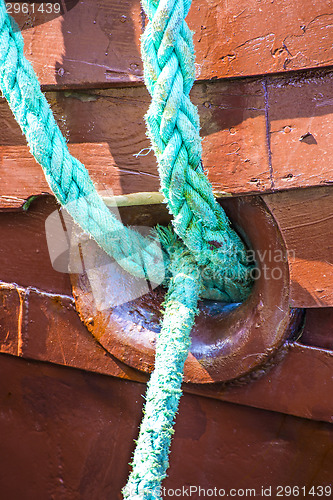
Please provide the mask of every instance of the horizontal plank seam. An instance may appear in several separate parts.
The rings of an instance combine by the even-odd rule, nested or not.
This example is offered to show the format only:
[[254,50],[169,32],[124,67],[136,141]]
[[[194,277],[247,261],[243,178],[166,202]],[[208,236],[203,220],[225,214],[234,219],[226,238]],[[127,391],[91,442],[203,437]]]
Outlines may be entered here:
[[5,282],[0,279],[0,290],[15,290],[21,293],[28,294],[31,292],[36,292],[39,296],[60,299],[69,300],[72,305],[75,306],[74,298],[72,296],[68,295],[49,292],[31,286],[25,287],[18,284],[14,282],[10,283]]

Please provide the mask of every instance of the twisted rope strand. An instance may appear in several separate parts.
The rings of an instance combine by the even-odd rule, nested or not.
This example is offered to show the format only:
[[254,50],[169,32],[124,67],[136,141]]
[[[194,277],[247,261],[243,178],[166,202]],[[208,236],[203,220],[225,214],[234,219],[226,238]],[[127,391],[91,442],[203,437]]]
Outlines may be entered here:
[[[168,201],[169,208],[174,217],[173,226],[175,231],[194,255],[199,265],[209,266],[214,277],[216,291],[223,300],[243,300],[248,294],[251,287],[250,267],[246,259],[246,253],[243,243],[232,229],[225,213],[214,197],[208,179],[200,167],[201,153],[200,127],[197,110],[188,97],[194,81],[194,52],[191,34],[184,20],[191,4],[190,0],[144,0],[142,3],[149,20],[147,27],[142,37],[142,56],[144,67],[145,82],[153,100],[146,115],[148,132],[158,161],[162,192]],[[211,241],[217,243],[218,248],[212,248]]]
[[[174,227],[189,249],[193,251],[204,275],[202,297],[228,301],[240,301],[246,297],[251,287],[250,269],[247,264],[243,245],[230,226],[224,212],[216,202],[207,179],[199,166],[201,151],[198,114],[188,95],[194,79],[194,54],[191,34],[182,17],[189,9],[190,1],[170,1],[160,2],[145,1],[144,5],[154,22],[149,22],[142,40],[142,52],[148,54],[145,59],[145,74],[147,86],[153,97],[146,119],[149,131],[159,163],[162,190],[169,201],[170,210],[175,216]],[[79,225],[96,240],[98,244],[126,270],[135,276],[159,282],[164,272],[164,262],[168,263],[167,254],[161,259],[160,249],[153,244],[148,245],[142,236],[122,226],[121,222],[109,211],[98,194],[84,165],[69,154],[66,142],[61,133],[40,87],[33,68],[23,55],[23,39],[6,12],[5,2],[0,0],[0,87],[27,139],[31,152],[42,167],[51,189]],[[220,245],[219,249],[210,247],[212,241]],[[174,76],[171,83],[169,79],[170,70]]]
[[173,425],[182,392],[181,388],[184,366],[190,347],[190,334],[197,311],[197,303],[201,289],[200,273],[195,258],[179,244],[172,247],[171,260],[172,278],[166,298],[163,325],[157,339],[155,367],[147,388],[144,415],[141,425],[132,464],[132,470],[126,486],[123,490],[124,498],[134,500],[159,500],[161,496],[161,482],[166,476],[170,443],[173,433]]

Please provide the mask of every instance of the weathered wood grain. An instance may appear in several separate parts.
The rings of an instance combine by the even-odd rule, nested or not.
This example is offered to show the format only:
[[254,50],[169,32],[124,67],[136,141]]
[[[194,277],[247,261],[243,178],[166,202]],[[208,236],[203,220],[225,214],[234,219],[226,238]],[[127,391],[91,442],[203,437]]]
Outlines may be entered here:
[[[331,140],[333,116],[332,72],[327,70],[290,77],[272,77],[255,80],[249,79],[196,84],[192,92],[192,99],[198,107],[201,119],[201,134],[203,138],[203,162],[215,190],[236,194],[261,193],[273,190],[329,184],[333,181],[333,168],[330,160],[333,156],[333,144]],[[145,133],[144,115],[149,105],[150,99],[146,90],[142,87],[101,90],[50,92],[47,96],[59,124],[68,142],[70,151],[86,165],[94,182],[101,191],[111,189],[117,194],[144,191],[158,191],[159,183],[156,161]],[[18,207],[31,195],[50,191],[42,172],[28,151],[25,141],[4,100],[0,99],[0,166],[0,208]]]
[[[86,165],[95,184],[102,191],[112,188],[115,194],[145,191],[158,191],[159,181],[155,158],[146,135],[144,116],[151,100],[145,88],[123,88],[104,91],[66,92],[48,93],[47,97],[62,131],[68,141],[70,151]],[[192,94],[193,100],[198,106],[201,117],[201,132],[203,139],[203,160],[215,189],[219,191],[242,192],[260,192],[270,188],[270,179],[266,140],[265,104],[264,93],[261,82],[243,81],[232,83],[200,84],[195,87]],[[24,198],[42,192],[50,192],[41,170],[28,151],[22,134],[14,120],[6,103],[2,100],[0,104],[0,123],[4,124],[0,130],[0,207],[19,206]]]
[[[313,2],[277,0],[269,2],[253,0],[231,0],[224,2],[213,0],[194,0],[188,18],[189,27],[195,32],[194,38],[197,61],[197,79],[206,79],[253,75],[329,65],[333,63],[332,35],[333,6],[331,0]],[[100,1],[86,0],[78,3],[62,17],[46,14],[36,14],[28,19],[26,15],[20,15],[17,19],[22,27],[26,45],[26,55],[31,61],[43,85],[59,87],[121,85],[142,83],[142,65],[140,57],[139,39],[146,22],[141,12],[139,0],[106,0]]]
[[270,209],[279,226],[287,248],[290,273],[291,287],[290,291],[291,307],[333,307],[333,187],[323,187],[302,190],[293,190],[264,196],[264,200]]
[[189,25],[196,33],[194,37],[198,64],[201,69],[201,78],[245,76],[310,68],[332,64],[333,60],[332,44],[333,38],[333,4],[331,0],[325,0],[317,3],[285,0],[262,1],[252,0],[233,0],[225,2],[196,0],[189,15]]
[[333,183],[333,144],[332,140],[333,106],[333,73],[328,73],[324,78],[310,72],[288,78],[273,78],[268,81],[267,87],[269,108],[268,107],[273,185],[275,189],[284,189],[301,186],[318,184],[327,185]]

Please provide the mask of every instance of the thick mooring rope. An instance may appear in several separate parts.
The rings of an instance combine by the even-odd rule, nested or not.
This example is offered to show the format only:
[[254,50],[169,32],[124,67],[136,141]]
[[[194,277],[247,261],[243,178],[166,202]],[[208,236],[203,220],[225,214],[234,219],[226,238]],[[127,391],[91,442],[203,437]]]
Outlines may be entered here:
[[201,145],[197,110],[188,97],[194,80],[194,52],[191,34],[184,20],[190,7],[191,0],[143,0],[143,6],[149,19],[147,28],[142,38],[142,52],[146,85],[152,97],[152,102],[146,117],[148,130],[158,162],[162,189],[174,218],[174,231],[160,228],[158,232],[164,249],[164,264],[157,259],[154,250],[139,234],[125,227],[107,208],[98,194],[84,166],[71,155],[40,87],[32,66],[24,57],[22,37],[7,14],[4,0],[0,0],[0,88],[24,134],[34,157],[42,167],[52,191],[81,227],[95,239],[97,243],[125,269],[135,276],[152,278],[152,273],[156,268],[156,280],[161,276],[159,265],[168,264],[170,280],[161,331],[157,339],[155,369],[148,385],[144,415],[132,465],[132,472],[124,492],[125,499],[159,500],[161,481],[166,475],[172,430],[180,396],[184,365],[190,345],[190,333],[194,320],[199,296],[234,302],[245,300],[251,289],[251,267],[247,260],[244,245],[232,229],[224,212],[214,198],[211,187],[201,165]]
[[200,272],[193,256],[189,251],[184,251],[183,246],[176,243],[172,245],[173,258],[171,259],[173,280],[171,280],[166,298],[163,322],[161,330],[157,337],[155,366],[147,388],[144,415],[141,425],[132,463],[132,471],[126,486],[123,491],[124,497],[133,500],[156,500],[161,498],[161,482],[166,476],[170,444],[173,433],[173,425],[181,394],[181,385],[183,377],[184,365],[190,346],[190,334],[197,310],[197,304],[201,289]]
[[200,127],[197,109],[191,102],[189,96],[195,77],[194,51],[191,31],[184,20],[191,5],[191,0],[143,0],[142,4],[149,20],[147,27],[142,37],[142,54],[145,82],[152,99],[146,118],[148,131],[158,162],[161,187],[173,217],[173,226],[175,231],[193,254],[200,265],[209,267],[211,275],[220,293],[215,296],[222,300],[242,300],[248,295],[251,283],[245,249],[237,234],[231,229],[229,221],[224,211],[214,198],[211,186],[201,166],[201,150]]
[[[188,93],[192,85],[194,61],[190,34],[185,22],[180,23],[182,29],[171,29],[175,22],[175,15],[180,16],[179,5],[184,5],[181,0],[164,2],[146,2],[147,14],[154,17],[147,27],[143,41],[143,48],[147,86],[154,97],[147,117],[147,121],[158,159],[163,190],[175,219],[174,225],[175,230],[194,254],[198,263],[203,268],[203,297],[235,302],[241,301],[248,295],[251,285],[250,275],[243,244],[232,229],[224,212],[215,200],[205,174],[201,170],[199,124],[196,110],[189,100]],[[158,281],[161,275],[158,265],[164,265],[156,256],[153,245],[148,245],[140,235],[124,227],[120,222],[107,208],[98,194],[84,166],[69,153],[67,145],[54,118],[31,65],[24,56],[22,36],[6,13],[5,1],[0,0],[0,88],[27,139],[31,152],[42,167],[49,185],[61,204],[65,206],[76,222],[109,254],[126,270],[137,277],[147,277],[149,268],[149,279]],[[152,40],[157,38],[155,32],[160,34],[162,50],[151,49]],[[170,20],[161,27],[163,15]],[[164,56],[160,56],[161,62],[155,61],[159,52],[163,52]],[[161,68],[167,52],[171,56]],[[170,120],[174,121],[172,135],[167,131],[171,129]],[[176,50],[166,50],[169,42]],[[173,68],[177,60],[178,64],[177,72]],[[178,117],[176,121],[170,115]]]

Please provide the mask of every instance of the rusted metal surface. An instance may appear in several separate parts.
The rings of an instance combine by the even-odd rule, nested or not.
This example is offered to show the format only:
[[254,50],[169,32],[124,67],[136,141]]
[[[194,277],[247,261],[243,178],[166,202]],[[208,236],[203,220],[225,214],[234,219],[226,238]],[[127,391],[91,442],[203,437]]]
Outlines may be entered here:
[[[195,32],[194,40],[197,59],[197,79],[206,79],[254,75],[331,65],[333,61],[332,0],[324,0],[314,3],[297,0],[292,1],[278,0],[260,3],[256,0],[231,0],[224,2],[213,0],[194,0],[188,18],[189,27]],[[43,85],[62,87],[84,86],[129,85],[142,83],[142,65],[140,56],[139,39],[146,22],[141,10],[139,0],[104,0],[98,3],[86,0],[79,2],[60,2],[64,5],[77,4],[61,18],[49,13],[16,16],[20,25],[25,28],[23,32],[26,54],[33,64]]]
[[287,248],[291,283],[291,305],[299,307],[324,307],[333,306],[333,187],[322,187],[322,188],[288,191],[264,196],[265,201],[270,209],[280,228]]
[[[231,310],[228,306],[209,301],[203,301],[200,306],[200,314],[192,331],[192,343],[189,356],[185,364],[185,381],[200,383],[226,381],[237,378],[259,367],[269,359],[293,330],[296,319],[289,307],[289,281],[288,258],[281,235],[273,219],[260,199],[255,197],[227,199],[221,202],[235,226],[246,239],[258,264],[258,278],[249,299]],[[98,273],[98,286],[108,295],[102,308],[93,291],[89,271],[71,275],[76,306],[82,320],[88,329],[105,348],[117,358],[134,368],[147,372],[152,371],[155,357],[155,339],[160,327],[162,304],[164,300],[164,291],[160,288],[123,304],[112,306],[118,290],[137,286],[135,278],[129,278],[127,273],[121,272],[120,267],[101,250],[96,243],[89,239],[81,248],[81,253],[75,252],[76,258],[82,259],[82,254],[89,255],[89,267]],[[132,226],[146,224],[153,207],[130,207],[125,211],[119,210],[123,223]],[[168,210],[162,206],[152,225],[168,221]],[[78,269],[78,262],[70,264]],[[88,263],[85,259],[82,269]]]
[[10,285],[5,288],[0,288],[0,326],[1,338],[0,342],[1,348],[0,347],[2,353],[9,353],[18,356],[21,352],[20,329],[20,317],[22,314],[22,297],[13,286]]
[[[331,136],[333,118],[332,73],[326,70],[296,76],[238,80],[196,84],[191,95],[198,107],[201,119],[201,134],[203,138],[203,162],[215,190],[228,192],[232,194],[263,193],[268,191],[328,184],[332,183],[332,168],[330,160],[333,156]],[[111,189],[117,194],[145,191],[158,191],[159,185],[156,161],[145,133],[144,116],[150,101],[147,91],[143,88],[124,88],[120,89],[46,93],[60,127],[69,143],[70,151],[86,165],[93,180],[101,190]],[[0,99],[0,120],[3,125],[0,130],[0,208],[18,208],[31,195],[50,191],[40,167],[29,153],[25,140],[4,99]]]
[[[0,460],[2,497],[9,500],[44,499],[102,500],[121,499],[121,489],[125,484],[140,420],[145,385],[37,362],[32,363],[5,355],[0,356]],[[260,494],[261,487],[272,488],[272,499],[277,486],[297,485],[307,487],[331,484],[333,461],[332,446],[333,432],[332,425],[218,401],[203,397],[185,394],[181,400],[171,451],[169,474],[163,485],[166,489],[199,484],[203,488],[256,488]]]
[[70,297],[44,292],[38,289],[26,288],[2,282],[0,286],[0,352],[29,359],[48,361],[53,363],[132,380],[145,382],[148,377],[122,363],[107,352],[92,336],[80,320],[75,308],[74,300]]

